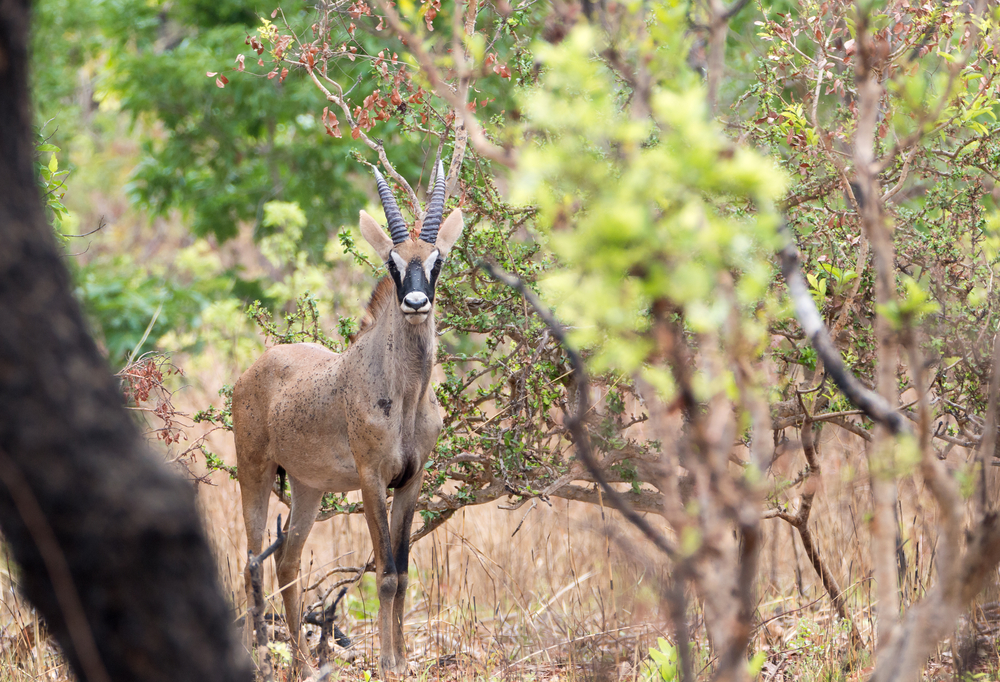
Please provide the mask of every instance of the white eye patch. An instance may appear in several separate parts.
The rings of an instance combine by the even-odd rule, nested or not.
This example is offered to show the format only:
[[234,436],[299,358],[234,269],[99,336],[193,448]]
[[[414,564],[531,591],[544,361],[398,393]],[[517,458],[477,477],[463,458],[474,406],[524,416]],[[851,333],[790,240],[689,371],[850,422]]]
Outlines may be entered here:
[[389,253],[390,254],[396,266],[401,277],[405,275],[407,267],[406,261],[394,250]]
[[430,282],[433,268],[439,257],[439,250],[435,249],[423,263],[423,268],[428,282]]

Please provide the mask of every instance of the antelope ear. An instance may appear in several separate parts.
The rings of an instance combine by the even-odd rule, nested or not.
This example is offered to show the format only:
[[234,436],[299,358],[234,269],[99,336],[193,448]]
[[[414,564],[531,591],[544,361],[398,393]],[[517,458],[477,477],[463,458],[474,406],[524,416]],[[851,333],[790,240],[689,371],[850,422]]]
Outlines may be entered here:
[[445,220],[440,227],[436,241],[435,246],[441,253],[442,257],[446,257],[454,245],[461,234],[464,226],[463,216],[460,209],[455,209],[451,213]]
[[363,210],[360,213],[360,227],[362,235],[365,239],[375,250],[378,255],[383,261],[387,261],[390,253],[394,245],[390,238],[374,218],[373,218]]

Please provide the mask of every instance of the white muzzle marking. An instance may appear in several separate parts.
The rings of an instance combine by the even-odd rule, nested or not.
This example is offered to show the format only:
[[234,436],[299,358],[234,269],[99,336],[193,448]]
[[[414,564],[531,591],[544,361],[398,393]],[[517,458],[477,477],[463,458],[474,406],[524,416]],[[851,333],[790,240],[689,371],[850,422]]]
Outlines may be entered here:
[[421,324],[426,320],[431,308],[431,303],[427,296],[421,292],[410,292],[404,298],[400,307],[403,313],[407,316],[407,320],[412,324]]

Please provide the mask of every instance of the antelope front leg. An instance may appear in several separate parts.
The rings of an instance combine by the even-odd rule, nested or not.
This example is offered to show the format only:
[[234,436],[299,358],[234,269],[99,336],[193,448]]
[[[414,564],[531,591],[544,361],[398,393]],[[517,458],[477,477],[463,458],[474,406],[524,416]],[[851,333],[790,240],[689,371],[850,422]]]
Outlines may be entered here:
[[[378,622],[380,645],[379,665],[382,674],[395,674],[398,667],[393,646],[392,631],[392,611],[398,583],[396,567],[393,558],[387,508],[385,483],[376,476],[367,476],[361,472],[361,485],[365,516],[372,540],[376,567],[376,580],[379,599],[379,609]],[[402,666],[405,668],[405,657]]]
[[392,507],[391,530],[392,550],[397,576],[396,592],[392,604],[392,618],[391,643],[396,665],[395,673],[404,674],[407,670],[405,642],[403,632],[403,620],[405,612],[405,596],[408,583],[408,563],[411,529],[415,507],[421,489],[422,475],[422,471],[404,486],[395,490]]

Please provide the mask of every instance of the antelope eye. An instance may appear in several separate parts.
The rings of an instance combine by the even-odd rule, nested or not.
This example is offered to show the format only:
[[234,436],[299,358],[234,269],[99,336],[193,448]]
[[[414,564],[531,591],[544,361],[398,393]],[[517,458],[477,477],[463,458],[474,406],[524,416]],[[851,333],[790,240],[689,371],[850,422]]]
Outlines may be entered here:
[[440,268],[440,264],[441,260],[439,251],[436,248],[423,263],[424,272],[427,279],[430,283],[432,280],[432,274],[435,270]]
[[394,251],[390,252],[391,257],[387,264],[392,272],[394,272],[398,275],[406,271],[407,267],[406,263],[400,255]]

